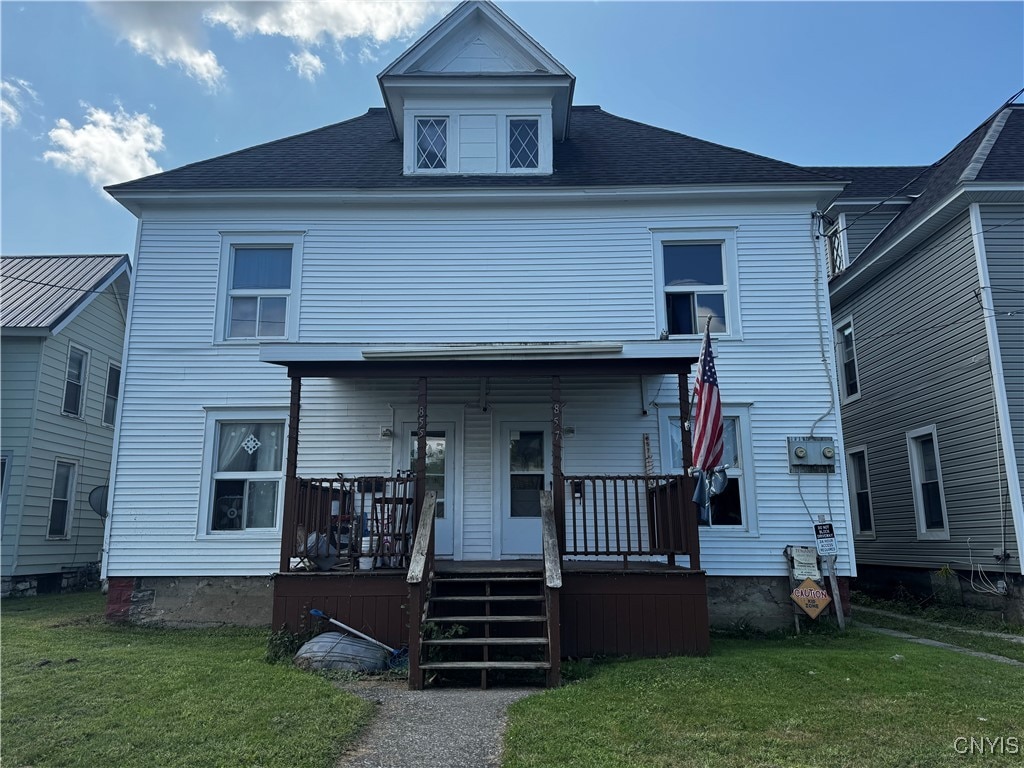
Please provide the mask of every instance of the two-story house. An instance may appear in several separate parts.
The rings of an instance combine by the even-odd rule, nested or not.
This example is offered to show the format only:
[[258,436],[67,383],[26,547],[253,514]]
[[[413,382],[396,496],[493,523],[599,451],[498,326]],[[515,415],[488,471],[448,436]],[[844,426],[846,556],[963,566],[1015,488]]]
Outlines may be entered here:
[[0,572],[3,596],[51,592],[99,584],[99,569],[114,430],[121,387],[122,356],[130,273],[127,255],[0,257],[0,444],[0,509],[2,513]]
[[814,170],[852,181],[830,207],[831,298],[839,362],[839,379],[859,577],[865,587],[891,592],[899,585],[925,596],[988,607],[1024,620],[1024,583],[1020,574],[1024,551],[1024,509],[1021,480],[1024,475],[1024,104],[1004,105],[933,166],[894,168],[819,168]]
[[[573,104],[574,76],[491,2],[466,2],[455,9],[378,76],[385,106],[340,123],[107,189],[141,221],[129,322],[127,371],[105,562],[112,616],[183,622],[241,621],[300,629],[311,607],[321,608],[392,645],[419,643],[420,622],[457,617],[484,654],[470,663],[493,668],[495,645],[528,634],[519,624],[540,624],[551,664],[561,655],[706,651],[709,591],[711,622],[777,625],[791,622],[785,546],[812,544],[819,516],[836,527],[843,580],[853,569],[823,248],[812,214],[837,195],[844,183],[802,168]],[[703,328],[709,316],[723,401],[728,484],[700,529],[690,500],[688,408]],[[795,456],[789,438],[804,438]]]

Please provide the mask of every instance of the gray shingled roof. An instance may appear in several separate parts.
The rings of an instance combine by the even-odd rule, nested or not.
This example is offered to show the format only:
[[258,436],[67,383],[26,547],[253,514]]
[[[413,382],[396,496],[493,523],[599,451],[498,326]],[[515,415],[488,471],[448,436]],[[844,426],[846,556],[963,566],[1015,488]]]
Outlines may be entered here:
[[114,273],[128,263],[128,256],[112,255],[3,256],[0,260],[0,326],[7,328],[54,328],[84,302],[91,299],[97,289]]
[[850,182],[837,199],[851,199],[882,200],[894,195],[903,197],[920,193],[926,184],[928,166],[875,166],[807,167],[808,170],[837,179]]
[[[944,200],[964,181],[995,182],[1024,182],[1024,116],[1024,104],[1012,104],[1000,109],[979,126],[943,158],[933,165],[926,175],[926,184],[917,199],[901,212],[859,256],[857,260],[865,260],[885,249]],[[981,162],[981,168],[970,178],[964,178],[965,172],[973,162]],[[1001,116],[1007,109],[1009,114],[1000,128]],[[993,137],[989,135],[992,126],[999,130]],[[992,143],[986,147],[986,138]]]
[[570,139],[554,144],[554,173],[549,176],[404,176],[402,145],[394,138],[386,110],[375,107],[363,115],[341,123],[107,188],[111,194],[136,192],[383,189],[532,188],[689,185],[700,184],[822,183],[833,180],[793,165],[615,116],[592,105],[572,108]]

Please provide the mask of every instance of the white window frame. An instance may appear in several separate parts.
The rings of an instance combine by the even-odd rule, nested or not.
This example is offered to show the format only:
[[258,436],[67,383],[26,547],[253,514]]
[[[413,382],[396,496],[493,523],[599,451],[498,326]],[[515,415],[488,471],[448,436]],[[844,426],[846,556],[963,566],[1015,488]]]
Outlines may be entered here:
[[[862,394],[862,383],[860,379],[860,372],[856,346],[856,331],[852,315],[844,318],[834,326],[835,350],[837,373],[841,403],[846,404],[854,402],[860,399]],[[849,394],[845,368],[844,328],[849,327],[852,344],[853,359],[857,392]]]
[[[727,329],[725,333],[712,332],[716,339],[742,339],[740,317],[740,299],[736,237],[736,229],[687,227],[668,229],[652,229],[654,270],[656,299],[655,303],[656,337],[665,337],[668,333],[666,298],[667,293],[722,294],[724,298]],[[697,286],[674,290],[667,289],[665,284],[664,245],[689,244],[720,244],[722,252],[724,285],[718,286]],[[694,334],[669,335],[670,339],[693,339],[702,337],[704,328],[698,328]]]
[[0,531],[2,531],[3,525],[6,519],[6,512],[8,491],[11,483],[10,472],[11,474],[13,463],[13,453],[9,451],[3,451],[0,455],[0,489]]
[[[68,351],[66,359],[64,382],[61,392],[61,414],[68,417],[85,420],[87,393],[91,360],[91,352],[85,347],[72,343],[68,347]],[[70,360],[73,350],[83,354],[85,358],[82,373],[82,380],[79,384],[80,388],[78,407],[78,412],[72,412],[65,410],[65,405],[69,381]]]
[[[846,455],[847,459],[846,463],[849,494],[851,502],[851,516],[854,528],[854,536],[858,539],[873,540],[877,537],[874,516],[874,505],[871,488],[870,467],[868,459],[868,452],[866,444],[846,449]],[[867,492],[869,508],[869,515],[871,522],[871,531],[861,531],[859,512],[856,501],[858,492],[852,458],[855,454],[863,454],[867,487],[863,490]]]
[[[116,424],[117,412],[120,404],[122,385],[122,369],[120,363],[108,359],[108,362],[104,384],[104,396],[101,411],[101,424],[104,426],[112,427]],[[110,372],[112,368],[117,370],[118,393],[115,399],[114,410],[110,421],[106,421],[106,406],[110,396]]]
[[[939,442],[936,428],[934,424],[906,432],[907,445],[910,467],[918,540],[949,540],[949,521],[945,499],[943,477],[941,466]],[[919,445],[919,438],[931,435],[935,452],[936,470],[938,477],[939,497],[944,525],[942,529],[930,529],[926,528],[924,506],[920,488],[923,474]]]
[[[45,538],[52,541],[69,540],[72,527],[73,516],[75,511],[80,465],[78,460],[58,456],[54,459],[53,470],[51,474],[51,486],[47,511],[47,518]],[[59,464],[71,465],[72,469],[69,481],[67,504],[67,509],[63,534],[58,536],[50,534],[52,518],[53,504],[55,498],[57,470]]]
[[[283,523],[288,443],[288,409],[275,406],[255,406],[250,408],[233,408],[207,407],[206,413],[197,539],[218,540],[280,539]],[[283,436],[282,465],[279,472],[230,473],[231,475],[244,474],[246,479],[265,480],[278,480],[279,484],[275,523],[274,527],[246,529],[238,531],[227,531],[213,530],[213,524],[214,483],[220,474],[215,471],[217,456],[217,441],[220,424],[236,422],[283,422]]]
[[[723,417],[737,420],[738,450],[739,448],[742,467],[731,467],[725,471],[731,482],[738,483],[743,520],[741,525],[729,525],[715,526],[711,523],[701,526],[701,536],[713,530],[715,536],[723,535],[758,536],[756,497],[756,486],[754,474],[752,441],[750,428],[749,405],[723,404]],[[657,404],[659,420],[659,444],[662,472],[667,473],[683,473],[683,467],[673,466],[672,455],[672,422],[679,422],[678,403],[667,402]]]
[[[540,115],[534,114],[506,114],[504,125],[505,129],[503,147],[506,169],[509,174],[538,174],[542,169],[544,147],[542,129],[543,122]],[[511,164],[511,124],[512,120],[533,120],[537,126],[537,166],[528,168],[514,168]]]
[[[448,114],[438,113],[425,113],[415,115],[412,122],[413,129],[412,136],[412,166],[415,174],[446,174],[456,172],[452,168],[452,152],[453,116]],[[419,168],[418,137],[420,121],[426,120],[443,120],[445,124],[445,149],[444,166],[431,168]]]
[[[298,337],[302,265],[302,249],[305,232],[285,232],[269,231],[221,232],[221,255],[218,285],[218,295],[214,341],[218,343],[236,345],[255,345],[269,341],[297,341]],[[238,247],[264,247],[273,248],[290,247],[292,251],[290,289],[255,290],[244,292],[251,295],[284,296],[287,302],[285,317],[285,336],[267,337],[230,337],[229,332],[230,315],[229,311],[234,250]]]

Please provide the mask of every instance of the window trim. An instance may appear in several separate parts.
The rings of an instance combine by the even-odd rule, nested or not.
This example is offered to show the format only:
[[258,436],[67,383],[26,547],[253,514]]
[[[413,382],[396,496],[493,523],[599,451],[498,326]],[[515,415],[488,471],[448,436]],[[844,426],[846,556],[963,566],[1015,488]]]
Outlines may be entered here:
[[[723,403],[723,418],[733,418],[737,420],[739,447],[743,467],[726,469],[726,474],[733,480],[739,481],[740,498],[743,512],[743,524],[736,526],[701,526],[701,536],[713,530],[716,535],[755,537],[759,535],[757,515],[756,486],[750,421],[749,406]],[[662,471],[666,473],[683,472],[682,467],[673,467],[671,445],[672,436],[671,421],[679,421],[678,403],[658,403],[659,449]]]
[[[848,491],[851,502],[851,517],[855,539],[870,540],[875,540],[877,536],[874,515],[875,510],[871,486],[870,468],[868,456],[868,450],[866,444],[847,448],[846,453],[847,460],[846,464],[847,472]],[[856,477],[853,468],[852,455],[862,453],[864,458],[866,481],[866,491],[868,495],[869,513],[871,521],[871,531],[861,531],[859,510],[856,506],[856,498],[858,491],[855,483]]]
[[[64,383],[61,394],[61,414],[67,417],[84,420],[87,400],[87,393],[91,360],[91,352],[86,348],[74,343],[69,343],[65,367]],[[82,381],[78,383],[80,387],[77,412],[70,412],[64,409],[67,398],[67,389],[69,382],[70,361],[73,350],[82,353],[85,358],[82,373]]]
[[[938,436],[936,426],[932,424],[925,427],[907,431],[906,436],[910,468],[918,540],[933,540],[946,541],[950,540],[948,511],[946,506]],[[938,479],[940,505],[944,524],[942,529],[930,529],[926,527],[924,506],[920,488],[922,471],[918,440],[929,435],[933,441]]]
[[0,464],[4,465],[0,473],[0,530],[1,532],[6,521],[7,501],[8,493],[11,482],[10,474],[13,466],[13,452],[6,450],[0,453]]
[[[288,410],[279,406],[255,406],[246,408],[210,406],[206,408],[203,455],[196,540],[217,540],[280,539],[283,523],[285,488],[287,478],[288,426]],[[213,488],[217,473],[214,467],[217,455],[217,439],[219,426],[222,422],[227,423],[238,422],[283,423],[283,438],[282,465],[279,472],[246,473],[247,477],[257,475],[256,480],[279,480],[275,526],[274,527],[246,529],[238,531],[216,531],[212,529],[212,509],[214,498]]]
[[[656,300],[655,305],[655,337],[684,340],[697,339],[703,337],[703,327],[692,334],[668,334],[666,299],[668,293],[699,293],[720,294],[724,296],[727,330],[723,333],[713,333],[716,339],[740,340],[742,336],[740,317],[740,295],[737,256],[736,230],[732,228],[720,228],[686,227],[687,228],[652,229],[652,251]],[[700,287],[696,290],[670,291],[665,285],[664,256],[664,246],[679,243],[719,243],[722,249],[724,286]]]
[[[441,174],[456,173],[457,169],[452,168],[451,158],[453,115],[433,112],[422,114],[413,115],[412,167],[415,174]],[[443,120],[445,124],[445,153],[443,166],[430,168],[423,168],[419,166],[419,142],[418,142],[420,122],[427,120]]]
[[[543,150],[544,144],[542,134],[542,126],[543,122],[539,114],[525,114],[505,113],[503,149],[504,153],[505,171],[510,174],[531,174],[535,175],[541,172],[543,161]],[[531,120],[535,122],[537,127],[537,163],[534,167],[522,168],[512,168],[511,147],[511,124],[512,120]]]
[[[297,341],[301,294],[302,254],[305,231],[285,232],[278,230],[267,231],[221,232],[221,248],[214,336],[214,344],[249,346],[271,341]],[[266,337],[233,337],[229,335],[229,311],[234,250],[238,247],[277,247],[290,246],[292,250],[291,285],[289,289],[268,289],[265,293],[253,294],[281,296],[286,297],[285,330],[284,336]]]
[[[862,396],[863,386],[860,380],[860,368],[857,353],[856,330],[852,315],[848,315],[834,325],[835,352],[838,384],[841,404],[845,405],[859,400]],[[852,344],[853,359],[857,391],[852,395],[848,393],[848,385],[846,381],[843,337],[844,329],[849,327]]]
[[[108,360],[104,390],[104,395],[103,404],[101,410],[101,425],[113,428],[116,423],[117,414],[120,403],[122,387],[122,369],[120,363],[112,360]],[[109,398],[110,374],[111,369],[116,369],[118,373],[117,377],[118,387],[118,392],[115,398],[114,409],[110,422],[106,421],[106,405]]]
[[[49,497],[45,539],[49,541],[59,541],[70,540],[73,519],[76,505],[77,489],[80,471],[80,463],[77,459],[65,458],[57,455],[54,460]],[[71,465],[72,469],[69,484],[66,516],[63,535],[55,536],[50,533],[51,528],[54,497],[56,488],[57,470],[59,464]]]

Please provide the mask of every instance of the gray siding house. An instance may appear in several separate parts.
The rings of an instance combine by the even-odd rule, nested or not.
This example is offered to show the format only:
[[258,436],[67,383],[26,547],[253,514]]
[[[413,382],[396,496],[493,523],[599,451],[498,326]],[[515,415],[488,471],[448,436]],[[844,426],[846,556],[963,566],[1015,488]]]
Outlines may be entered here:
[[1024,475],[1024,104],[1007,104],[931,167],[813,169],[851,182],[826,212],[831,299],[839,373],[839,388],[860,584],[881,589],[906,588],[1022,615],[1024,524],[1021,479]]
[[[4,298],[0,310],[0,385],[2,389],[0,423],[0,476],[2,480],[2,547],[0,563],[3,596],[61,590],[97,584],[105,519],[90,506],[90,492],[107,485],[121,385],[122,355],[130,271],[127,255],[5,257],[0,260],[0,289]],[[105,505],[105,497],[98,491],[93,501]]]

